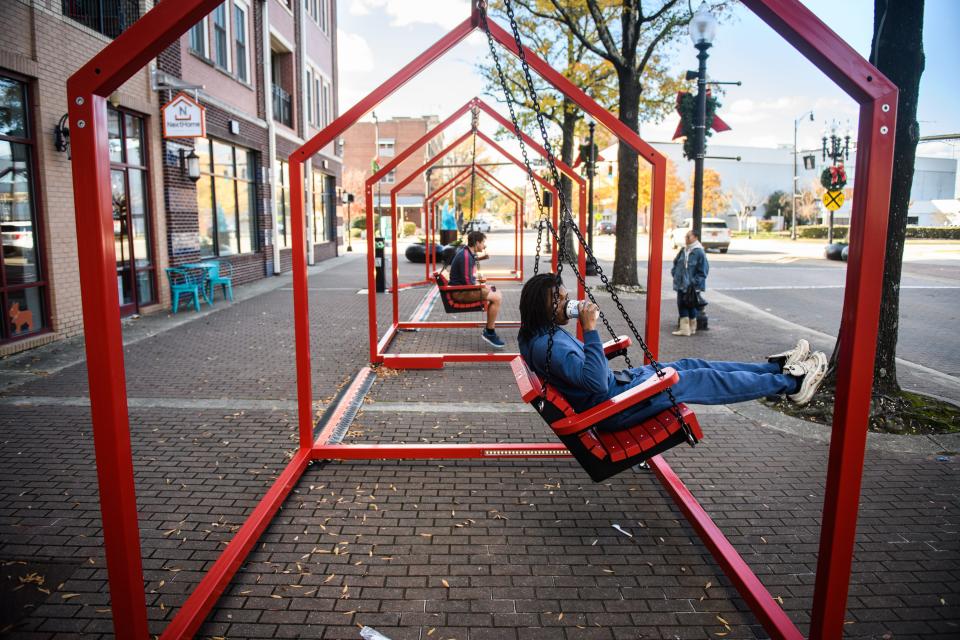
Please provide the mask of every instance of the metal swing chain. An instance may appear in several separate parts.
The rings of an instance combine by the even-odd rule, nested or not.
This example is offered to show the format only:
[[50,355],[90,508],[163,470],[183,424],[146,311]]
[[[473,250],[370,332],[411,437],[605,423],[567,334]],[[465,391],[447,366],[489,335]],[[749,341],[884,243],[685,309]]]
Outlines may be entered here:
[[[538,205],[543,223],[538,230],[538,249],[535,259],[535,273],[538,273],[540,250],[543,226],[547,227],[560,249],[565,251],[565,243],[558,238],[565,236],[566,222],[565,218],[561,220],[561,224],[564,228],[559,236],[547,217],[543,212],[543,205],[540,199],[540,193],[533,176],[533,172],[527,153],[514,107],[514,100],[512,92],[507,85],[495,44],[487,23],[486,2],[480,0],[478,5],[481,9],[481,16],[488,38],[488,45],[498,73],[498,77],[510,113],[514,131],[521,149],[528,178]],[[570,264],[591,301],[597,303],[583,277],[579,272],[572,258]],[[618,336],[601,310],[598,314],[615,342],[619,341]],[[568,209],[563,192],[557,179],[555,183],[558,193],[558,206]],[[629,356],[625,356],[628,366],[632,366]],[[558,252],[558,265],[563,265]]]
[[[662,368],[647,346],[602,269],[573,219],[560,186],[560,176],[546,131],[546,127],[528,62],[527,62],[513,8],[510,0],[503,0],[510,23],[527,86],[526,91],[530,98],[544,142],[548,163],[554,182],[557,187],[561,211],[561,232],[565,231],[568,216],[570,221],[570,227],[576,235],[602,282],[658,376],[662,378],[664,374]],[[671,403],[671,409],[691,445],[696,440],[682,416],[671,388],[667,387],[666,392]],[[488,24],[486,18],[486,2],[480,0],[481,12],[492,51],[496,57]],[[547,364],[547,372],[549,369],[553,334],[555,327],[553,325],[548,343]],[[558,276],[562,263],[559,258],[563,255],[562,244],[558,255]],[[554,295],[554,314],[558,303],[558,293]],[[505,84],[498,60],[497,69],[501,76],[501,83]],[[519,127],[514,118],[515,128],[519,131]],[[574,272],[583,280],[575,267]],[[624,357],[630,367],[629,358]],[[561,233],[561,239],[566,233]],[[590,294],[591,301],[595,302]]]
[[[538,226],[538,244],[535,259],[535,274],[538,273],[543,228],[546,227],[558,245],[558,278],[564,263],[565,243],[559,239],[566,236],[566,217],[561,219],[562,232],[559,236],[547,216],[543,213],[544,209],[540,197],[540,193],[536,183],[514,107],[513,93],[507,85],[495,44],[487,22],[486,3],[482,0],[478,4],[481,10],[481,16],[488,39],[488,45],[498,73],[498,77],[510,113],[514,131],[521,149],[528,178],[541,213],[540,222]],[[570,265],[591,301],[598,306],[599,316],[615,343],[619,342],[619,337],[602,311],[574,261],[570,259]],[[548,338],[547,366],[541,393],[545,395],[549,374],[555,325],[551,325],[551,332]],[[558,206],[567,207],[562,191],[557,184]],[[559,302],[559,292],[555,291],[553,314],[555,318]],[[623,354],[627,365],[632,366],[629,355]]]

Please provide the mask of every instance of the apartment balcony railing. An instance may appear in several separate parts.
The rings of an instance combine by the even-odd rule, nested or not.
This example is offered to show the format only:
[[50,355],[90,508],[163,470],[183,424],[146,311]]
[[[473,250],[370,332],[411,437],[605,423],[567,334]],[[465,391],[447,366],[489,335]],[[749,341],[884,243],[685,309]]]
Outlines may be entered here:
[[115,38],[140,18],[139,0],[62,0],[62,7],[63,15],[84,25],[110,38]]
[[276,121],[289,127],[293,126],[292,109],[292,100],[291,95],[282,88],[274,83],[273,88],[273,117]]

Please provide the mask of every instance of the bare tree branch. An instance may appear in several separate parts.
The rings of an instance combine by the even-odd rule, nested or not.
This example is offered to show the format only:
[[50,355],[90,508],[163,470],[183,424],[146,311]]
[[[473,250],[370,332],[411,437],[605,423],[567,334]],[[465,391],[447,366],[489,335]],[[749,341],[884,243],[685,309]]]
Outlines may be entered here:
[[683,20],[670,20],[661,31],[651,42],[647,48],[642,58],[636,67],[637,72],[642,73],[646,67],[660,42],[672,33],[673,29],[682,24]]
[[[581,29],[579,24],[563,7],[558,0],[549,0],[560,15],[562,20],[572,32],[584,45],[588,49],[597,55],[616,64],[622,59],[617,51],[616,44],[605,24],[597,6],[595,0],[587,0],[587,6],[594,18],[598,29],[598,35],[605,48],[602,49],[593,44],[587,34]],[[537,14],[541,17],[557,20],[557,16]]]

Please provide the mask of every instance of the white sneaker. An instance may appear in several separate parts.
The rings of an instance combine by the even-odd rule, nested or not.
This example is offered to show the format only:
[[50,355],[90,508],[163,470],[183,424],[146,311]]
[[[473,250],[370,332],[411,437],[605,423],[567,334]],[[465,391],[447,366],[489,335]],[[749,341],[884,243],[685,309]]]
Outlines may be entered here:
[[768,362],[776,362],[784,359],[784,363],[782,367],[785,373],[787,367],[804,361],[810,355],[810,345],[806,339],[799,339],[795,348],[776,354],[768,356]]
[[799,405],[807,404],[811,399],[825,378],[828,366],[828,360],[824,352],[813,352],[804,361],[784,367],[784,372],[798,377],[803,376],[800,389],[795,393],[787,396],[790,400]]

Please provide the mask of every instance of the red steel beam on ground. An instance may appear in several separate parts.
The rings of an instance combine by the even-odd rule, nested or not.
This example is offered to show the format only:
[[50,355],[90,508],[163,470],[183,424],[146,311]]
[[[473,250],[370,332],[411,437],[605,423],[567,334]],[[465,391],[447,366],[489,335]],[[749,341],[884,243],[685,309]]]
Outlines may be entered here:
[[311,448],[299,449],[226,547],[163,632],[160,640],[170,640],[193,637],[199,629],[245,559],[305,471],[312,458]]
[[313,459],[344,460],[391,460],[470,459],[511,458],[566,458],[572,455],[565,446],[552,443],[471,443],[469,444],[379,444],[319,445],[313,448]]
[[804,637],[759,580],[698,502],[659,454],[648,461],[662,483],[720,566],[766,630],[775,638],[798,640]]

